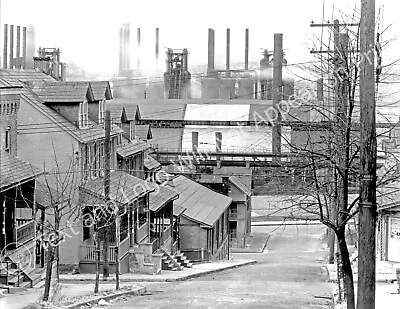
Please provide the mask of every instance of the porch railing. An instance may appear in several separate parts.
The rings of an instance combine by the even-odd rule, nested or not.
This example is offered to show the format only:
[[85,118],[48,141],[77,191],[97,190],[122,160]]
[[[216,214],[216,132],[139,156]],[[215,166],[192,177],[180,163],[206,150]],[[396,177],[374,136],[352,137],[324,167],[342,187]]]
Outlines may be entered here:
[[229,235],[226,235],[225,239],[223,241],[219,247],[213,255],[212,254],[211,260],[220,260],[224,259],[227,255],[229,250]]
[[237,211],[229,211],[228,216],[228,220],[237,220],[238,216],[238,215]]
[[136,239],[137,243],[139,243],[143,241],[148,235],[148,222],[147,222],[141,226],[137,229],[137,235]]
[[172,245],[172,254],[173,254],[177,253],[178,249],[178,240],[175,240]]
[[30,220],[16,227],[16,242],[19,246],[20,245],[34,238],[34,228],[35,224],[34,220]]
[[[87,262],[95,262],[96,260],[96,246],[94,245],[87,245],[85,244],[80,246],[80,261]],[[129,238],[130,237],[126,237],[123,241],[121,241],[119,248],[119,258],[122,258],[129,250],[130,245]],[[116,248],[115,244],[111,244],[108,248],[108,259],[111,263],[116,261],[115,252],[115,248]],[[100,254],[100,260],[102,261],[104,260],[103,253],[104,252],[102,247],[101,245]]]
[[160,242],[159,238],[155,238],[152,242],[152,253],[156,252],[160,247]]
[[171,238],[171,227],[172,229],[171,225],[167,225],[169,226],[165,227],[163,234],[163,238],[164,242],[165,242]]

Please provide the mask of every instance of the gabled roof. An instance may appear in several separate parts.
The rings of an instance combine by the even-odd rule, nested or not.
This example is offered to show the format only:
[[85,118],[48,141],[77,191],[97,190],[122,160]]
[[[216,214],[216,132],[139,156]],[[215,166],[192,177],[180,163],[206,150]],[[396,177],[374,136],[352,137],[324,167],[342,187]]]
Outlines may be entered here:
[[137,105],[132,103],[132,100],[127,99],[123,99],[117,98],[119,99],[113,99],[106,102],[106,110],[110,110],[111,118],[116,122],[121,122],[121,117],[125,121],[140,120],[141,118],[140,112],[138,107]]
[[[150,193],[149,206],[150,210],[154,212],[156,212],[164,206],[169,202],[176,199],[179,196],[177,192],[172,188],[167,185],[158,185],[154,192]],[[155,184],[151,183],[150,182],[150,187],[155,186]]]
[[[31,90],[28,87],[24,86],[21,93],[21,99],[36,109],[46,117],[60,127],[64,131],[69,134],[75,139],[80,142],[85,143],[94,140],[102,138],[106,135],[104,129],[93,122],[92,121],[87,129],[79,129],[79,128],[52,109],[44,104],[44,102]],[[115,135],[115,132],[111,132],[111,135]]]
[[150,148],[150,145],[145,142],[137,140],[132,141],[132,142],[120,145],[117,148],[117,154],[124,158],[128,157],[135,154],[139,152],[142,152]]
[[150,125],[148,124],[144,124],[146,125],[135,125],[135,133],[136,137],[137,137],[143,140],[147,140],[152,139],[152,135]]
[[[121,204],[129,204],[137,198],[153,191],[155,188],[150,188],[146,181],[140,179],[127,173],[120,171],[112,171],[110,174],[110,199]],[[87,183],[82,186],[82,191],[83,190],[101,199],[105,199],[104,186],[104,178],[97,178],[97,179],[88,181]]]
[[17,158],[4,151],[0,150],[0,191],[14,185],[19,183],[33,178],[37,176],[42,173],[36,168],[35,168],[28,163]]
[[131,103],[138,104],[142,120],[143,119],[152,120],[184,120],[185,116],[186,106],[185,100],[166,100],[160,103],[156,101],[152,103],[152,100],[135,100]]
[[183,215],[193,221],[212,227],[230,205],[232,201],[232,199],[216,192],[202,185],[183,176],[179,176],[173,180],[173,189],[179,193],[179,199],[175,201],[175,204],[186,209]]
[[86,100],[90,102],[94,100],[94,94],[92,90],[91,86],[89,82],[47,82],[40,85],[36,85],[33,90],[44,102],[49,103],[73,103],[82,102]]
[[104,99],[106,100],[110,100],[113,98],[111,89],[110,85],[108,81],[91,81],[89,82],[93,91],[94,101],[100,101]]
[[144,165],[145,169],[149,170],[150,171],[158,169],[161,167],[161,164],[156,160],[150,156],[148,156],[144,161]]

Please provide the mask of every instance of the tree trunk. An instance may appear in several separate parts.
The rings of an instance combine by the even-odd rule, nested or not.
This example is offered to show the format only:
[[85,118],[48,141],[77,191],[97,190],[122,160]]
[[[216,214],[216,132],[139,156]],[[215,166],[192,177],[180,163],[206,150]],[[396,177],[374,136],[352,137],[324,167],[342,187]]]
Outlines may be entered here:
[[50,293],[51,282],[52,272],[52,265],[54,258],[54,254],[55,248],[51,245],[53,244],[49,244],[48,247],[48,257],[46,267],[45,287],[44,291],[43,300],[44,301],[48,301]]
[[96,231],[95,234],[96,255],[96,269],[95,284],[94,293],[98,294],[99,290],[100,270],[100,263],[101,253],[100,236],[98,231]]
[[354,288],[353,273],[348,249],[345,238],[345,228],[342,228],[335,232],[338,240],[338,245],[340,252],[342,263],[342,268],[344,279],[344,285],[345,293],[344,291],[345,298],[347,302],[347,309],[355,309],[355,297]]
[[335,252],[335,234],[333,230],[329,228],[328,229],[328,243],[329,251],[328,264],[334,264]]
[[108,254],[109,248],[109,234],[111,234],[107,232],[107,229],[105,229],[105,231],[103,234],[103,262],[103,280],[106,282],[109,276],[109,258]]

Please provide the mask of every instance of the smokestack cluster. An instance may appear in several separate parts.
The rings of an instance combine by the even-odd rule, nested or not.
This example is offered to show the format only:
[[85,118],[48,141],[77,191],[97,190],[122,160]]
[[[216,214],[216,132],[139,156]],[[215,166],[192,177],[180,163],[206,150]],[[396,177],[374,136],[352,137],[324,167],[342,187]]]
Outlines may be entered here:
[[141,54],[140,48],[141,50],[141,29],[139,28],[137,28],[137,74],[140,75],[141,67],[140,52]]
[[130,24],[126,23],[125,22],[120,29],[119,36],[120,45],[119,58],[119,75],[122,76],[126,76],[130,69]]
[[29,69],[33,68],[33,61],[35,50],[35,44],[34,31],[33,27],[25,28],[27,27],[22,27],[22,47],[21,44],[21,26],[17,26],[5,24],[4,27],[4,34],[3,57],[3,69],[11,68],[22,69],[29,68]]
[[229,27],[226,31],[226,72],[228,78],[230,75],[230,30]]
[[245,68],[243,69],[248,70],[248,62],[249,46],[249,29],[245,29]]

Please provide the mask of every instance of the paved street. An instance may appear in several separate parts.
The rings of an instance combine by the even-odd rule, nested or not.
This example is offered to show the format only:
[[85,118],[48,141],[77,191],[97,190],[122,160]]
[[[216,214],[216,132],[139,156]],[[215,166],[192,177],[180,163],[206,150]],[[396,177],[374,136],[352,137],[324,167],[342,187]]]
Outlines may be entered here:
[[259,262],[254,265],[234,269],[186,281],[163,284],[144,284],[152,295],[148,295],[129,298],[127,302],[114,303],[111,308],[266,308],[328,308],[329,300],[325,298],[331,295],[331,285],[327,282],[328,278],[326,271],[322,268],[326,253],[320,239],[325,229],[321,226],[315,226],[257,227],[253,228],[253,232],[268,232],[272,234],[264,254],[235,254],[233,257],[255,259]]

